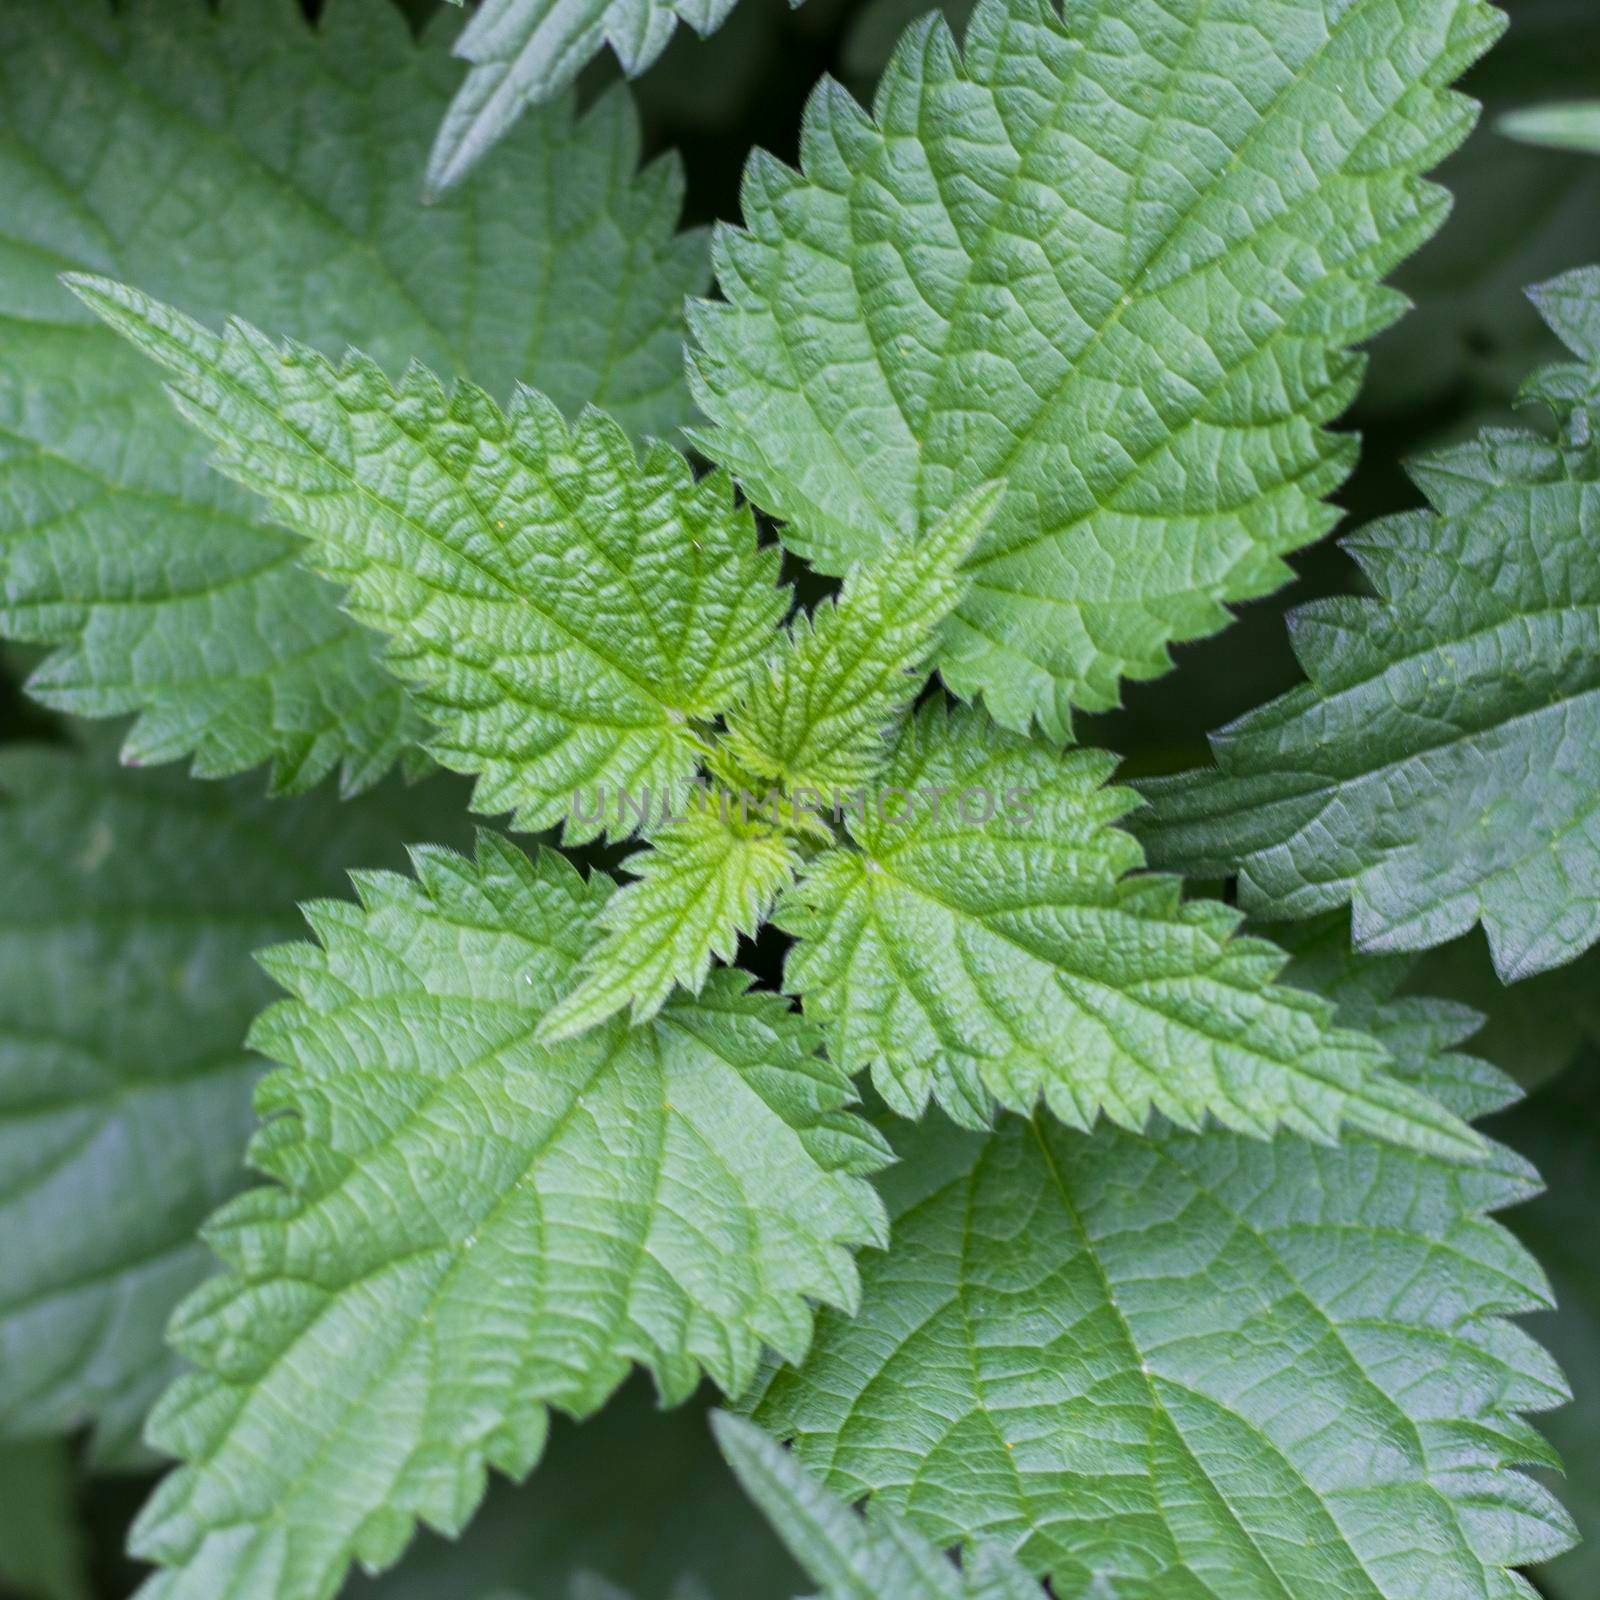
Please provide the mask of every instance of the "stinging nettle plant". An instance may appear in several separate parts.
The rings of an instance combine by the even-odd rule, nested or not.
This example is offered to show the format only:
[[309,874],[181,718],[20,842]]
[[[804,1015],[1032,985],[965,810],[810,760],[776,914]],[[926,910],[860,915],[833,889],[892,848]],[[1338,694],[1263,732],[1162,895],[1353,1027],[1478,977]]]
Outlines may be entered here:
[[73,718],[133,715],[119,766],[94,726],[0,750],[0,848],[12,909],[0,930],[0,1431],[30,1441],[90,1426],[101,1465],[175,1459],[130,1531],[148,1600],[323,1600],[401,1560],[420,1527],[462,1535],[496,1473],[533,1473],[559,1416],[591,1419],[640,1368],[669,1407],[711,1382],[726,1463],[827,1600],[1514,1599],[1575,1530],[1537,1470],[1560,1464],[1529,1418],[1570,1398],[1558,1364],[1513,1318],[1553,1303],[1544,1271],[1494,1214],[1538,1192],[1534,1167],[1474,1124],[1518,1098],[1506,1074],[1462,1050],[1479,1019],[1423,992],[1415,955],[1481,925],[1505,981],[1568,965],[1599,939],[1600,269],[1569,272],[1534,295],[1569,356],[1527,383],[1548,422],[1491,428],[1412,464],[1428,508],[1368,523],[1346,541],[1375,591],[1297,607],[1288,624],[1307,681],[1214,736],[1214,766],[1130,784],[1084,736],[1088,720],[1291,577],[1288,558],[1331,532],[1358,440],[1332,428],[1359,394],[1367,343],[1407,309],[1387,277],[1443,224],[1449,195],[1425,176],[1468,137],[1478,108],[1452,85],[1497,43],[1505,19],[1477,0],[978,0],[960,36],[934,15],[907,27],[868,107],[828,79],[807,100],[796,165],[750,155],[737,225],[676,232],[684,178],[671,156],[646,164],[627,89],[576,102],[570,84],[605,43],[639,73],[682,21],[711,32],[730,0],[494,0],[411,33],[390,0],[330,0],[314,27],[286,2],[0,0],[0,233],[0,629],[33,657],[29,693]]

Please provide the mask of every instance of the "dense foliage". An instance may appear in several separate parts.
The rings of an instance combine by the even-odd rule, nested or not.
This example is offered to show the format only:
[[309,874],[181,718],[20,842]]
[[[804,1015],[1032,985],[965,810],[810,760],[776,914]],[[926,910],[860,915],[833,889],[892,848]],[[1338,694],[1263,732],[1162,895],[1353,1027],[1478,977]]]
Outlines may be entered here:
[[1147,1600],[1588,1600],[1600,1568],[1579,1535],[1600,1530],[1600,1296],[1587,1243],[1600,1112],[1600,311],[1600,18],[1572,1],[1102,0],[807,0],[324,0],[0,0],[0,619],[7,693],[0,776],[0,1591],[30,1600],[512,1600]]

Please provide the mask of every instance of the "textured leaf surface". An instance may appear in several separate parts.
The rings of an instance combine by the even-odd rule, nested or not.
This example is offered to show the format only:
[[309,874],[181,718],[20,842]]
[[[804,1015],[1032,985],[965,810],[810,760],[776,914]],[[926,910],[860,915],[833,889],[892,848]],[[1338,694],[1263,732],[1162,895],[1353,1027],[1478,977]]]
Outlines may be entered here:
[[286,0],[150,0],[114,14],[104,0],[4,0],[0,19],[0,411],[0,632],[31,643],[62,646],[33,676],[31,691],[53,707],[88,716],[141,712],[128,748],[147,763],[189,756],[211,777],[271,761],[279,785],[302,789],[337,767],[350,788],[371,784],[423,731],[399,684],[379,666],[375,639],[338,611],[335,590],[295,564],[297,541],[267,523],[257,502],[204,468],[202,446],[172,413],[156,374],[88,315],[55,281],[64,268],[109,273],[174,301],[210,322],[233,310],[336,354],[354,342],[394,373],[414,357],[506,396],[519,378],[535,382],[568,412],[598,400],[632,432],[669,433],[690,414],[681,368],[682,297],[706,282],[704,239],[673,235],[683,180],[670,160],[636,175],[640,135],[625,95],[607,94],[580,120],[566,102],[538,114],[460,192],[431,209],[417,203],[424,154],[455,77],[444,37],[419,48],[390,0],[332,0],[315,32]]
[[296,930],[296,899],[342,888],[348,866],[399,862],[408,835],[455,836],[460,797],[456,784],[406,791],[392,784],[349,804],[324,793],[292,802],[267,802],[254,782],[199,786],[176,774],[120,772],[110,760],[59,748],[9,748],[0,763],[0,1239],[0,1433],[12,1437],[96,1427],[96,1457],[117,1466],[136,1458],[144,1411],[177,1369],[161,1338],[171,1307],[206,1274],[206,1253],[194,1234],[203,1217],[241,1184],[254,1068],[244,1034],[271,989],[254,969],[251,952]]
[[992,517],[999,496],[992,487],[961,503],[923,539],[895,541],[880,555],[853,567],[840,594],[794,622],[781,649],[727,720],[727,746],[743,769],[778,782],[791,794],[806,787],[826,795],[861,785],[879,769],[886,752],[885,733],[921,688],[942,625],[966,590],[960,567]]
[[1600,154],[1600,102],[1578,102],[1534,107],[1510,114],[1500,120],[1499,129],[1506,136],[1521,142],[1559,149]]
[[[855,1320],[826,1316],[804,1366],[775,1375],[755,1414],[847,1499],[868,1493],[942,1545],[983,1537],[1006,1542],[1060,1593],[1126,1600],[1282,1600],[1335,1594],[1353,1600],[1532,1599],[1528,1585],[1505,1569],[1564,1549],[1571,1527],[1553,1500],[1512,1465],[1549,1462],[1549,1450],[1518,1413],[1559,1404],[1566,1392],[1553,1362],[1505,1317],[1549,1303],[1539,1267],[1487,1213],[1535,1191],[1533,1169],[1503,1149],[1484,1167],[1460,1167],[1353,1135],[1338,1147],[1155,1127],[1145,1136],[1106,1127],[1090,1135],[1009,1116],[987,1137],[961,1133],[936,1118],[896,1138],[902,1163],[885,1176],[895,1248],[865,1261],[863,1305]],[[1410,1001],[1392,1011],[1362,974],[1345,1019],[1379,1027],[1404,1072],[1467,1116],[1493,1110],[1509,1093],[1503,1077],[1447,1049],[1471,1025],[1457,1008]]]
[[256,1103],[268,1120],[252,1149],[252,1160],[279,1183],[241,1196],[211,1222],[207,1235],[229,1267],[178,1310],[174,1342],[199,1370],[172,1387],[151,1418],[151,1441],[187,1462],[165,1480],[135,1526],[133,1548],[170,1568],[147,1583],[143,1600],[329,1600],[353,1558],[381,1568],[400,1555],[417,1519],[455,1533],[478,1505],[489,1465],[521,1477],[541,1454],[551,1405],[580,1417],[600,1407],[636,1362],[651,1369],[666,1400],[683,1400],[705,1371],[729,1394],[748,1385],[764,1343],[797,1360],[810,1338],[813,1300],[848,1307],[857,1295],[851,1246],[883,1238],[877,1199],[861,1176],[883,1160],[875,1135],[847,1113],[848,1079],[813,1053],[814,1037],[776,998],[750,996],[730,973],[633,1031],[618,1022],[549,1051],[532,1040],[542,1013],[568,984],[610,885],[544,853],[534,862],[494,835],[483,836],[476,864],[444,851],[416,851],[416,879],[360,874],[361,906],[323,901],[308,912],[321,945],[284,947],[268,958],[269,971],[297,997],[263,1013],[251,1042],[286,1066],[263,1081]]
[[1133,802],[1129,791],[1105,787],[1115,759],[1082,749],[1062,756],[989,729],[976,714],[929,709],[908,724],[882,777],[883,801],[848,822],[858,849],[831,850],[812,863],[776,919],[799,940],[787,959],[786,985],[825,1028],[833,1056],[853,1074],[870,1068],[879,1091],[901,1115],[919,1116],[931,1095],[957,1120],[981,1125],[993,1097],[1018,1112],[1043,1099],[1057,1118],[1084,1129],[1101,1114],[1136,1129],[1155,1111],[1190,1126],[1207,1117],[1256,1135],[1282,1128],[1333,1140],[1342,1124],[1440,1150],[1471,1154],[1476,1137],[1426,1097],[1389,1077],[1385,1053],[1370,1037],[1333,1026],[1327,1002],[1273,982],[1284,956],[1267,941],[1237,936],[1238,913],[1214,901],[1182,901],[1177,879],[1127,876],[1142,864],[1138,844],[1114,824]]
[[546,1043],[578,1033],[627,1006],[634,1024],[653,1017],[678,984],[698,994],[706,979],[713,956],[731,962],[741,934],[753,936],[769,914],[780,891],[793,882],[800,858],[793,842],[776,829],[741,818],[726,796],[712,795],[655,833],[648,848],[624,864],[639,876],[611,897],[598,919],[605,932],[584,959],[580,984],[547,1013],[539,1033]]
[[823,1586],[816,1600],[946,1600],[1044,1600],[1041,1589],[1011,1557],[992,1545],[979,1548],[960,1572],[947,1557],[901,1519],[880,1515],[867,1522],[817,1483],[786,1449],[749,1422],[721,1413],[713,1419],[720,1446],[751,1498],[759,1505],[811,1577]]
[[1378,595],[1312,603],[1291,616],[1292,640],[1310,681],[1213,736],[1216,767],[1144,785],[1155,810],[1139,827],[1155,862],[1210,876],[1238,871],[1240,903],[1253,912],[1294,918],[1351,902],[1356,940],[1366,948],[1419,948],[1441,943],[1482,921],[1500,975],[1508,981],[1567,962],[1600,937],[1600,450],[1600,270],[1576,273],[1539,291],[1540,308],[1581,360],[1536,376],[1529,391],[1558,410],[1559,437],[1498,430],[1423,459],[1411,472],[1433,509],[1382,521],[1347,542]]
[[714,424],[705,445],[766,509],[787,520],[786,542],[830,573],[899,536],[924,532],[957,493],[998,478],[1009,488],[941,657],[946,680],[964,697],[981,691],[1002,724],[1066,735],[1072,709],[1115,705],[1120,679],[1165,671],[1169,643],[1213,633],[1228,620],[1223,603],[1265,593],[1288,576],[1282,556],[1327,532],[1336,515],[1322,500],[1349,472],[1355,442],[1324,431],[1355,394],[1362,366],[1346,349],[1392,322],[1404,303],[1378,281],[1438,226],[1447,198],[1418,177],[1466,135],[1473,107],[1444,87],[1495,39],[1503,19],[1480,0],[1260,0],[1247,6],[1196,0],[1087,0],[1059,15],[1050,0],[986,0],[971,17],[963,59],[944,24],[929,18],[911,30],[885,73],[871,121],[838,85],[824,84],[808,108],[799,175],[758,154],[746,174],[743,230],[720,233],[714,254],[726,303],[697,310],[696,396]]
[[172,392],[184,414],[219,444],[216,465],[272,500],[280,518],[309,542],[306,560],[347,587],[350,614],[392,639],[389,662],[412,683],[438,731],[428,748],[446,767],[478,775],[477,809],[511,813],[530,832],[562,821],[569,840],[635,828],[619,794],[673,793],[691,778],[708,746],[698,728],[738,701],[787,608],[776,549],[758,550],[753,519],[720,473],[697,482],[685,457],[661,444],[640,459],[614,419],[590,408],[571,430],[547,397],[519,388],[506,412],[466,382],[447,393],[428,370],[414,365],[396,390],[373,362],[352,352],[337,369],[305,345],[276,346],[251,326],[230,318],[221,336],[130,288],[78,277],[71,284],[104,318],[177,375]]
[[427,186],[434,196],[456,183],[510,130],[528,106],[548,101],[566,89],[595,55],[610,44],[628,77],[644,71],[660,54],[682,20],[704,36],[721,25],[733,8],[735,0],[483,0],[454,47],[471,66],[444,119],[428,161]]

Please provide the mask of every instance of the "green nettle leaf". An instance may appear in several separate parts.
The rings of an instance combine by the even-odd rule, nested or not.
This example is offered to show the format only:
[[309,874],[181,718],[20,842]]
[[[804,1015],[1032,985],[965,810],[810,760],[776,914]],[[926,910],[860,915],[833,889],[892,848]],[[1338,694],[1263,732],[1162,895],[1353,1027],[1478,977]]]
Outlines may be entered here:
[[1010,1555],[994,1544],[977,1547],[962,1570],[900,1518],[875,1514],[867,1521],[818,1484],[785,1449],[747,1421],[722,1413],[712,1418],[718,1441],[734,1472],[812,1578],[823,1586],[819,1600],[1045,1600],[1041,1589]]
[[218,467],[272,500],[279,518],[310,541],[305,559],[346,587],[349,613],[392,639],[388,662],[411,683],[438,731],[427,747],[447,768],[477,774],[476,809],[510,813],[528,831],[562,823],[570,841],[637,828],[626,797],[681,791],[709,749],[703,726],[739,701],[788,607],[776,548],[758,549],[754,520],[721,473],[697,481],[682,454],[658,444],[640,459],[617,423],[591,408],[571,430],[547,397],[519,388],[506,412],[466,382],[447,393],[427,369],[413,365],[397,390],[367,358],[351,352],[338,369],[304,345],[279,345],[233,318],[220,336],[130,288],[75,276],[70,284],[106,320],[178,376],[171,390],[184,414],[219,444]]
[[118,1467],[140,1462],[138,1435],[146,1409],[177,1369],[161,1338],[173,1305],[207,1273],[207,1253],[194,1234],[203,1217],[244,1182],[241,1160],[257,1066],[243,1044],[249,1023],[271,992],[251,962],[252,951],[297,929],[296,899],[339,889],[351,864],[402,862],[401,841],[415,831],[460,835],[457,785],[387,786],[345,805],[326,792],[294,802],[265,800],[256,784],[197,785],[175,773],[131,773],[67,748],[10,747],[0,753],[0,1104],[0,1432],[9,1438],[94,1427],[95,1460]]
[[1062,1122],[1087,1129],[1101,1113],[1132,1129],[1153,1111],[1191,1127],[1209,1114],[1226,1127],[1261,1136],[1283,1128],[1331,1142],[1342,1125],[1458,1157],[1479,1152],[1478,1137],[1426,1095],[1389,1076],[1386,1052],[1369,1036],[1334,1026],[1327,1001],[1273,982],[1284,954],[1265,940],[1237,936],[1238,913],[1214,901],[1182,901],[1176,878],[1129,875],[1143,865],[1139,845],[1114,824],[1135,802],[1129,790],[1106,787],[1115,759],[1096,751],[1053,752],[987,728],[976,714],[930,707],[907,725],[886,767],[875,802],[847,819],[857,849],[837,848],[818,856],[780,906],[776,921],[798,938],[786,966],[785,983],[823,1027],[833,1056],[852,1074],[867,1070],[892,1109],[919,1117],[931,1096],[958,1122],[982,1127],[994,1100],[1024,1113],[1042,1099]]
[[1317,601],[1292,614],[1292,640],[1310,681],[1212,737],[1217,767],[1143,785],[1155,809],[1139,827],[1154,860],[1208,877],[1237,871],[1241,904],[1264,915],[1298,917],[1350,902],[1356,940],[1367,949],[1430,947],[1482,922],[1500,975],[1510,980],[1568,962],[1600,936],[1600,497],[1600,269],[1575,273],[1536,292],[1543,313],[1581,361],[1537,375],[1527,393],[1555,408],[1562,426],[1555,439],[1498,429],[1414,463],[1411,474],[1433,509],[1380,521],[1346,542],[1378,596]]
[[370,633],[339,612],[335,590],[295,563],[298,541],[266,522],[256,501],[204,469],[201,449],[168,404],[156,375],[59,287],[56,274],[69,267],[132,280],[209,320],[234,309],[334,354],[356,342],[392,372],[414,357],[508,397],[518,379],[532,380],[569,414],[595,400],[633,433],[670,433],[691,415],[681,364],[682,299],[707,281],[704,236],[673,234],[684,182],[675,159],[638,171],[638,122],[623,91],[605,95],[580,118],[567,100],[533,117],[466,186],[433,208],[417,203],[422,161],[456,73],[439,31],[419,48],[390,0],[330,0],[315,31],[284,0],[152,0],[114,10],[103,0],[0,0],[0,488],[0,633],[58,649],[33,676],[30,692],[57,709],[94,717],[139,712],[127,749],[144,763],[187,757],[208,777],[271,762],[278,787],[302,790],[337,768],[349,790],[369,786],[426,731]]
[[[1554,1460],[1521,1413],[1558,1405],[1568,1394],[1558,1369],[1507,1317],[1550,1303],[1537,1264],[1488,1214],[1537,1191],[1532,1168],[1498,1146],[1485,1166],[1461,1166],[1354,1135],[1338,1146],[1172,1129],[1072,1131],[1046,1119],[1005,1118],[985,1137],[936,1120],[896,1131],[901,1164],[885,1177],[896,1247],[863,1262],[864,1298],[856,1319],[825,1315],[806,1363],[774,1374],[754,1413],[847,1499],[867,1494],[942,1545],[977,1539],[1002,1541],[1061,1594],[1273,1600],[1336,1594],[1370,1600],[1531,1597],[1532,1589],[1508,1569],[1566,1548],[1572,1525],[1547,1492],[1513,1467]],[[1376,1025],[1405,1077],[1468,1117],[1493,1110],[1513,1093],[1495,1070],[1448,1051],[1471,1025],[1459,1008],[1385,1001],[1362,969],[1327,986],[1349,1023]]]
[[[113,767],[109,748],[0,746],[0,1430],[27,1482],[0,1510],[0,1580],[75,1600],[87,1587],[64,1435],[87,1429],[99,1465],[176,1458],[130,1532],[148,1600],[334,1600],[339,1594],[694,1600],[799,1587],[780,1540],[828,1600],[1532,1600],[1522,1568],[1562,1558],[1577,1530],[1542,1480],[1560,1464],[1529,1418],[1569,1398],[1557,1361],[1512,1319],[1553,1307],[1550,1283],[1495,1213],[1538,1192],[1534,1167],[1471,1125],[1517,1097],[1505,1073],[1458,1050],[1482,1019],[1421,985],[1550,972],[1498,1010],[1493,1047],[1521,1073],[1566,1062],[1592,1028],[1587,1004],[1536,1028],[1600,952],[1600,268],[1557,280],[1535,301],[1576,358],[1530,383],[1558,430],[1489,433],[1416,469],[1432,509],[1382,521],[1354,543],[1378,593],[1305,607],[1291,624],[1310,682],[1216,736],[1216,770],[1152,782],[1153,816],[1071,728],[1286,578],[1288,557],[1328,531],[1357,446],[1333,428],[1406,297],[1383,279],[1438,227],[1450,202],[1425,176],[1472,128],[1477,107],[1450,87],[1506,24],[1489,0],[965,0],[905,31],[868,113],[830,80],[810,100],[795,170],[757,154],[707,302],[704,237],[677,233],[681,170],[641,156],[625,89],[578,110],[571,83],[608,43],[632,75],[686,22],[708,34],[735,0],[480,0],[467,20],[419,0],[195,0],[0,3],[0,636],[50,648],[31,688],[62,711],[136,716],[125,754],[221,777],[263,763],[299,799]],[[461,855],[465,784],[380,781],[428,757],[475,780],[471,806],[578,845],[639,839],[623,884],[487,830]],[[1592,1142],[1576,1099],[1523,1126],[1574,1172]],[[769,920],[791,938],[780,995],[729,964]],[[801,613],[756,513],[839,588]],[[1576,1359],[1594,1343],[1581,1272],[1563,1263],[1577,1299],[1551,1338]],[[1240,906],[1190,896],[1155,866],[1238,878]],[[1559,107],[1508,131],[1577,146],[1587,122]],[[1574,1235],[1584,1192],[1568,1170],[1545,1230]],[[854,18],[862,61],[903,0]],[[676,1432],[629,1417],[651,1384]]]
[[427,163],[427,189],[435,196],[459,181],[510,130],[528,106],[551,100],[568,87],[593,57],[609,44],[627,76],[633,77],[655,62],[682,20],[704,36],[722,25],[736,0],[484,0],[455,43],[455,54],[470,62],[469,72],[446,113]]
[[758,676],[743,702],[727,718],[726,748],[743,769],[781,784],[791,795],[804,788],[823,793],[856,788],[880,769],[886,750],[885,733],[921,689],[941,627],[966,590],[961,567],[1000,503],[998,486],[990,486],[960,504],[922,540],[896,540],[882,554],[851,569],[841,593],[811,615],[796,617],[780,651],[770,655],[765,676]]
[[1520,142],[1558,149],[1600,154],[1600,102],[1586,101],[1532,107],[1508,114],[1499,120],[1498,129],[1503,135]]
[[653,1017],[678,984],[698,993],[705,983],[713,956],[732,961],[740,934],[753,935],[766,920],[779,893],[793,881],[801,860],[795,843],[779,829],[740,814],[725,793],[700,797],[688,812],[655,832],[650,846],[624,864],[640,876],[609,899],[598,920],[605,933],[584,959],[580,984],[546,1014],[538,1035],[546,1043],[575,1035],[627,1006],[634,1024]]
[[[714,955],[731,961],[740,934],[754,935],[767,919],[780,892],[791,885],[802,860],[797,835],[832,841],[822,818],[848,785],[864,801],[860,785],[883,764],[888,726],[919,689],[938,628],[963,592],[959,566],[985,525],[997,496],[988,490],[957,507],[927,540],[904,544],[852,571],[841,594],[810,616],[798,615],[726,723],[725,737],[708,752],[708,766],[729,783],[705,786],[689,812],[654,831],[651,847],[627,864],[640,878],[611,900],[601,918],[606,934],[585,959],[583,982],[548,1014],[540,1032],[546,1042],[575,1034],[630,1003],[633,1022],[651,1017],[678,983],[698,992]],[[790,803],[775,789],[758,796],[747,784],[779,782]]]
[[251,1042],[285,1066],[262,1081],[253,1162],[277,1182],[236,1199],[206,1229],[229,1270],[196,1293],[174,1317],[173,1341],[198,1370],[175,1384],[151,1417],[150,1440],[186,1461],[159,1489],[135,1526],[133,1550],[168,1567],[141,1590],[144,1600],[202,1600],[271,1594],[274,1600],[330,1600],[353,1559],[376,1569],[397,1559],[419,1519],[454,1534],[477,1507],[489,1466],[520,1477],[539,1459],[552,1406],[580,1418],[601,1406],[636,1362],[649,1369],[668,1403],[684,1399],[705,1372],[729,1395],[747,1388],[765,1344],[797,1361],[811,1337],[812,1300],[849,1309],[858,1294],[852,1247],[885,1240],[881,1208],[865,1176],[885,1159],[879,1138],[848,1112],[849,1079],[815,1053],[815,1035],[775,997],[745,994],[747,979],[726,972],[640,1029],[614,1022],[550,1050],[534,1042],[541,1016],[569,983],[611,884],[599,873],[586,881],[550,851],[533,861],[496,836],[483,835],[475,864],[444,850],[415,851],[416,878],[357,874],[361,905],[323,901],[307,911],[321,944],[275,950],[266,967],[296,997],[263,1013]]
[[995,479],[1008,487],[939,658],[946,681],[962,697],[981,693],[1001,724],[1066,737],[1072,709],[1114,706],[1121,677],[1151,678],[1168,668],[1168,644],[1216,632],[1229,619],[1224,603],[1266,593],[1289,576],[1283,556],[1327,533],[1337,514],[1323,500],[1349,473],[1356,441],[1325,431],[1355,395],[1363,364],[1348,349],[1396,319],[1405,302],[1378,280],[1438,227],[1448,196],[1419,177],[1465,137],[1475,108],[1445,86],[1495,40],[1505,20],[1482,0],[1258,0],[1246,7],[1188,0],[1082,0],[1059,14],[1052,0],[985,0],[972,15],[962,56],[944,23],[929,17],[905,37],[879,87],[871,120],[837,84],[824,84],[808,107],[798,173],[758,153],[745,176],[745,230],[722,230],[714,250],[725,303],[696,309],[695,394],[714,425],[702,442],[765,509],[786,520],[785,542],[828,573],[929,527],[959,493]]

